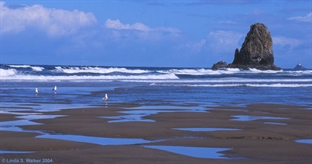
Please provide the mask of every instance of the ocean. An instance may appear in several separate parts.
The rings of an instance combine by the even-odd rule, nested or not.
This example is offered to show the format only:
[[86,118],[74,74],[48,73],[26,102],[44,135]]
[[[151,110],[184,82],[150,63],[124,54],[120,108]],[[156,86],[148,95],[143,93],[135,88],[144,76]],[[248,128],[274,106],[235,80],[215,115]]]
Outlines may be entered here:
[[[234,106],[242,106],[260,103],[312,106],[312,69],[302,70],[284,69],[279,71],[250,69],[246,70],[232,69],[213,70],[209,68],[180,68],[158,67],[119,67],[97,66],[45,65],[20,65],[0,64],[0,89],[1,111],[28,110],[55,110],[59,108],[69,108],[118,103],[131,103],[141,105],[183,105],[192,104],[202,106],[221,106],[225,105]],[[101,98],[108,94],[109,99],[105,102]],[[40,91],[37,95],[35,92],[35,87]],[[57,85],[57,91],[51,91]],[[36,104],[46,104],[44,105],[34,105]]]

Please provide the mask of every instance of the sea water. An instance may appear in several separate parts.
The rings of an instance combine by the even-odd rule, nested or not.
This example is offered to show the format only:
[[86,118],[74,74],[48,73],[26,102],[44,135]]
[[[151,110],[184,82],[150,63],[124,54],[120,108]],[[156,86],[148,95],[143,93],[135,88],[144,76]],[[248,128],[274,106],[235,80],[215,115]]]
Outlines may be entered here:
[[[35,138],[44,138],[85,142],[103,145],[147,144],[152,141],[140,139],[129,139],[109,138],[93,136],[84,136],[68,134],[49,134],[43,131],[28,131],[20,128],[25,125],[38,125],[32,119],[48,119],[62,116],[45,116],[43,112],[72,108],[99,106],[109,106],[120,103],[136,104],[140,107],[126,109],[117,116],[111,117],[109,121],[114,122],[126,122],[131,121],[154,122],[155,120],[146,119],[145,116],[162,112],[186,111],[191,112],[202,112],[212,107],[221,105],[238,106],[244,106],[248,104],[262,103],[273,104],[299,105],[306,106],[308,110],[312,110],[312,70],[299,71],[288,69],[277,71],[263,71],[255,69],[231,69],[213,70],[209,68],[170,68],[148,67],[123,67],[87,66],[42,65],[14,65],[0,64],[0,113],[24,114],[18,117],[23,120],[1,122],[0,130],[19,132],[35,132],[41,134]],[[208,158],[227,159],[219,151],[230,150],[226,148],[209,148],[174,146],[145,146],[144,147],[162,150],[199,158]],[[0,154],[30,153],[24,152],[8,151],[0,150]],[[107,101],[101,100],[106,93],[109,97]],[[199,128],[194,131],[211,130]],[[34,92],[37,87],[40,93]],[[176,129],[180,130],[195,130],[193,129]],[[53,91],[54,86],[57,86],[57,90]]]
[[[63,108],[68,108],[79,107],[89,105],[98,105],[118,103],[133,103],[141,105],[166,105],[195,104],[203,106],[215,106],[222,105],[243,106],[247,104],[264,103],[298,105],[308,106],[311,110],[312,102],[312,70],[300,70],[284,69],[279,71],[250,69],[244,70],[232,68],[219,70],[213,70],[209,68],[171,68],[149,67],[117,67],[95,66],[76,66],[54,65],[14,65],[0,64],[0,87],[1,111],[24,110],[53,110]],[[107,92],[109,99],[104,103],[102,99]],[[57,85],[57,91],[52,91],[53,87]],[[40,91],[37,95],[35,92],[35,87]]]

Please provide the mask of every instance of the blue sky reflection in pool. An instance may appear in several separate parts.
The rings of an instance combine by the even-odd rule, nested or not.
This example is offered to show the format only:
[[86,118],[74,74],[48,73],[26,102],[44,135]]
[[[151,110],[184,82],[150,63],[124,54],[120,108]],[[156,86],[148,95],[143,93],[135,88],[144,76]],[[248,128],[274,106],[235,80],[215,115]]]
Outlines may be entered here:
[[223,155],[225,154],[217,153],[223,151],[230,150],[230,148],[214,148],[196,147],[178,146],[145,146],[143,147],[149,148],[161,150],[170,152],[187,156],[198,158],[202,158],[219,159],[229,159]]
[[78,142],[88,143],[100,145],[104,146],[107,145],[127,145],[138,144],[148,143],[152,142],[147,140],[135,138],[113,138],[97,137],[91,136],[73,135],[56,135],[44,134],[46,135],[42,135],[35,137],[38,138],[55,139],[62,140]]
[[242,115],[236,115],[232,117],[235,117],[231,120],[242,121],[251,121],[263,119],[266,120],[286,120],[290,118],[279,117],[265,116],[258,116]]
[[298,140],[294,140],[298,143],[303,143],[308,144],[312,144],[312,139],[300,139]]
[[0,154],[28,154],[33,152],[31,151],[14,151],[0,150]]
[[175,130],[191,131],[196,132],[207,132],[222,131],[231,131],[236,130],[240,130],[242,129],[228,128],[172,128]]

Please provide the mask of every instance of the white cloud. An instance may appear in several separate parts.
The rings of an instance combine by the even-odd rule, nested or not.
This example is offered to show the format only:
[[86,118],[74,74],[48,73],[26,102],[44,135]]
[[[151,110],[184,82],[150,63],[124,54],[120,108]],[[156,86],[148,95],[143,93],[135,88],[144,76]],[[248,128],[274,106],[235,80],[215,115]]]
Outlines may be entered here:
[[106,28],[122,30],[123,29],[127,30],[131,30],[148,31],[152,31],[150,30],[152,29],[147,26],[141,23],[136,23],[132,25],[126,24],[122,24],[119,20],[115,20],[107,19],[106,23],[105,21],[105,26]]
[[165,32],[174,33],[178,33],[182,32],[178,29],[169,27],[165,27],[151,28],[146,25],[145,25],[142,23],[138,22],[131,25],[129,24],[124,24],[119,21],[121,20],[115,20],[107,19],[105,23],[105,27],[110,29],[123,30],[136,30],[146,32]]
[[312,22],[312,12],[306,15],[307,16],[302,16],[292,17],[288,18],[289,20],[293,20],[301,22]]
[[181,36],[181,32],[179,29],[168,27],[160,27],[152,28],[144,24],[139,22],[132,24],[124,24],[119,20],[115,20],[107,19],[104,25],[105,28],[110,29],[108,37],[113,40],[118,41],[137,41],[157,41],[165,39],[176,39],[176,38]]
[[241,45],[238,44],[241,37],[245,36],[244,35],[240,33],[229,31],[222,31],[221,30],[214,32],[210,32],[208,36],[207,36],[209,44],[210,49],[217,53],[222,52],[234,52],[235,49],[240,47]]
[[300,40],[291,38],[281,37],[283,36],[280,36],[276,37],[272,37],[273,41],[273,44],[283,46],[283,47],[286,46],[290,46],[290,48],[294,48],[302,44],[303,42]]
[[18,33],[23,31],[31,27],[39,29],[45,32],[50,36],[59,36],[72,34],[77,32],[79,29],[95,24],[97,21],[92,13],[86,13],[78,10],[70,11],[58,9],[50,8],[46,8],[41,5],[25,6],[25,7],[13,9],[6,7],[4,2],[0,2],[0,18],[2,22],[0,29],[0,33]]

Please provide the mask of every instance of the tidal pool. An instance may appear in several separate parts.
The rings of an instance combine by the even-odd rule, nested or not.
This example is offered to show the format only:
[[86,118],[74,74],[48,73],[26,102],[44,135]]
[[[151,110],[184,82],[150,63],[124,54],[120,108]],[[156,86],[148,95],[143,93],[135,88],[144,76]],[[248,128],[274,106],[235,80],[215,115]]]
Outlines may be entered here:
[[108,123],[124,122],[155,122],[154,120],[148,119],[144,119],[143,117],[147,115],[122,115],[118,116],[103,116],[99,118],[111,119],[113,120],[109,120]]
[[294,140],[298,143],[311,144],[312,144],[312,139],[300,139],[298,140]]
[[0,127],[11,127],[18,126],[33,125],[40,125],[40,123],[36,123],[28,120],[16,120],[14,121],[8,121],[0,122]]
[[48,115],[34,114],[30,114],[28,115],[18,116],[15,118],[21,118],[26,120],[30,120],[45,119],[53,119],[59,117],[63,117],[66,115]]
[[172,112],[188,111],[197,112],[204,112],[209,109],[202,106],[173,106],[175,105],[171,106],[170,105],[166,106],[160,106],[162,105],[158,106],[156,105],[154,106],[142,106],[130,108],[127,108],[127,110],[142,110],[140,111],[145,110],[143,111],[151,110],[153,111],[158,110],[158,111],[160,110],[164,111],[169,110]]
[[268,124],[277,125],[288,125],[286,123],[274,122],[264,122],[264,124]]
[[144,117],[155,114],[169,112],[206,112],[204,111],[208,109],[207,108],[199,106],[138,106],[140,107],[126,108],[125,111],[123,111],[119,112],[123,114],[124,115],[114,116],[103,116],[99,118],[111,119],[113,120],[108,121],[109,123],[124,122],[155,122],[155,120],[147,119],[142,118]]
[[47,134],[43,134],[45,135],[41,135],[34,137],[36,138],[55,139],[59,140],[63,140],[70,141],[87,143],[101,145],[103,146],[108,145],[125,145],[140,144],[154,142],[152,141],[142,139],[134,138],[115,138],[97,137],[92,136],[74,135],[63,135]]
[[263,119],[270,120],[270,119],[275,120],[286,120],[290,118],[280,117],[264,116],[258,116],[242,115],[236,115],[231,117],[235,117],[234,118],[230,120],[241,121],[251,121]]
[[223,154],[219,153],[219,152],[228,150],[232,150],[229,148],[214,148],[196,147],[178,146],[152,146],[148,145],[150,146],[144,146],[145,148],[149,148],[161,150],[170,152],[187,156],[198,158],[202,158],[219,159],[230,159],[227,157]]
[[[25,154],[34,153],[31,151],[14,151],[0,150],[0,154]],[[5,163],[3,161],[6,161],[2,159],[2,162]]]
[[172,128],[175,130],[189,131],[196,132],[207,132],[222,131],[231,131],[236,130],[240,130],[242,129],[228,128]]
[[58,117],[62,117],[62,115],[50,115],[32,114],[28,114],[30,115],[16,116],[16,118],[21,118],[24,120],[20,120],[8,121],[0,122],[0,131],[6,131],[23,132],[31,132],[42,133],[41,131],[25,130],[24,130],[19,126],[34,125],[39,125],[42,123],[37,123],[30,120],[43,119],[52,119]]

